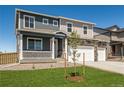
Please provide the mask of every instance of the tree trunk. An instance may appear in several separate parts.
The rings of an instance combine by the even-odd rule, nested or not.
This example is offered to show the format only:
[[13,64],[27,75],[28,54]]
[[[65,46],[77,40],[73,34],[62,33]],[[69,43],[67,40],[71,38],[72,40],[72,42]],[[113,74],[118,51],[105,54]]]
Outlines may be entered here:
[[76,51],[74,49],[73,51],[73,56],[74,60],[73,58],[74,64],[74,72],[76,75],[76,57],[75,59],[76,55]]

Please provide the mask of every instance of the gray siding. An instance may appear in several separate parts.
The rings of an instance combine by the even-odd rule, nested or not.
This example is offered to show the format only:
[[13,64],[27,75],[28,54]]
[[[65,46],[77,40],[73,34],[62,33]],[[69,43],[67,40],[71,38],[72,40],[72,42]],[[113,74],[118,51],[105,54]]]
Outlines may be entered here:
[[[52,18],[44,16],[36,15],[31,14],[27,13],[21,12],[20,17],[20,29],[24,29],[23,24],[24,26],[24,20],[23,22],[24,16],[25,15],[27,15],[35,17],[35,29],[46,29],[57,30],[58,32],[59,29],[59,25],[58,27],[54,26],[53,25],[53,20],[54,20],[58,21],[59,24],[59,20],[59,19]],[[43,24],[42,22],[43,18],[47,18],[49,20],[49,24],[47,25]]]
[[42,38],[43,40],[43,51],[50,51],[50,38],[48,37],[42,37],[30,36],[25,36],[24,34],[23,39],[23,50],[27,50],[27,37],[38,38]]

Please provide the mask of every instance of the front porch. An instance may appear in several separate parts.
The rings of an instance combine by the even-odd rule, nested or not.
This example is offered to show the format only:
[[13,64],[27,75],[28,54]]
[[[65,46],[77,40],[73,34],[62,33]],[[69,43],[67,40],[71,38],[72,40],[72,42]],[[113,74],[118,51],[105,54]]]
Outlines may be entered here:
[[111,60],[120,61],[124,60],[124,47],[123,42],[116,41],[112,41],[110,44],[110,50],[109,59],[107,60]]
[[56,62],[55,58],[64,58],[64,53],[67,48],[67,40],[65,36],[63,35],[58,34],[54,35],[38,34],[31,33],[33,34],[29,33],[22,33],[24,34],[19,34],[18,39],[19,43],[18,48],[19,46],[19,59],[20,63],[29,62]]

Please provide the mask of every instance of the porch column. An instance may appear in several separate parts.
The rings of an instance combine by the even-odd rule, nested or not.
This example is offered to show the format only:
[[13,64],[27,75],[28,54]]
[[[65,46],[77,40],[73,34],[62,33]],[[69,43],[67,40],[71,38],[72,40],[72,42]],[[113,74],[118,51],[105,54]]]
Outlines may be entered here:
[[123,60],[123,44],[122,42],[121,49],[121,60]]
[[55,59],[55,48],[54,45],[55,47],[54,40],[55,42],[55,37],[52,37],[52,59]]
[[20,49],[19,54],[19,60],[22,60],[23,58],[23,36],[24,35],[20,34],[19,41],[19,47],[20,45],[19,51]]
[[68,47],[67,36],[65,39],[65,48],[66,58],[68,61],[67,57],[68,59],[68,53],[67,55],[68,51]]
[[107,44],[106,47],[107,51],[106,52],[106,61],[110,56],[110,49],[109,42],[105,43]]

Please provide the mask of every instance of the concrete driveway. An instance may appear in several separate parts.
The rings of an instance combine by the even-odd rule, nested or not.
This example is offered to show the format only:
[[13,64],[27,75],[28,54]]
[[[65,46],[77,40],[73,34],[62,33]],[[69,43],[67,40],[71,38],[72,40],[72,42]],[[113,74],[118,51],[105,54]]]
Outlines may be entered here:
[[124,62],[119,62],[111,61],[108,61],[104,62],[86,62],[86,64],[87,66],[96,68],[108,71],[113,72],[119,73],[124,75]]

